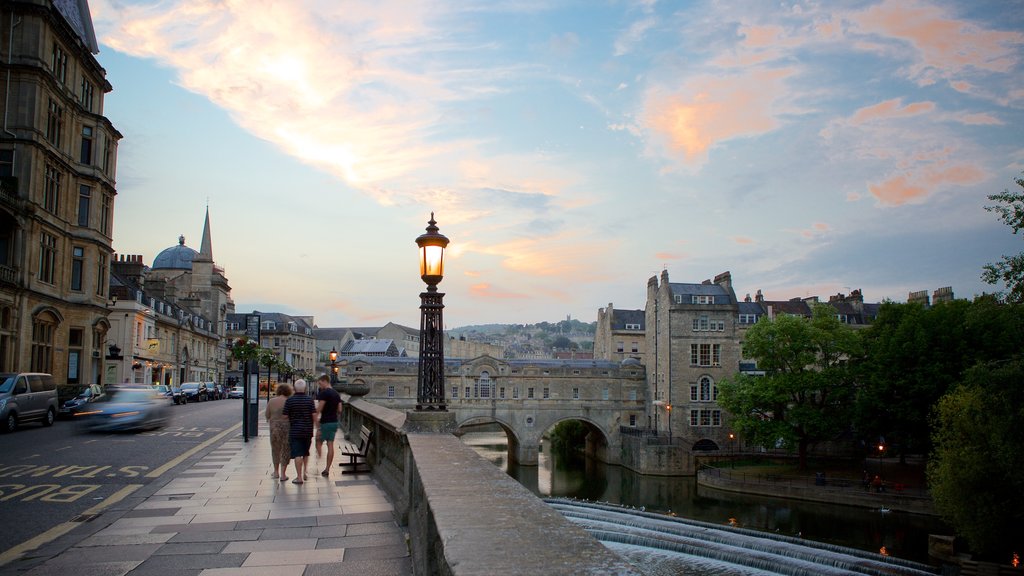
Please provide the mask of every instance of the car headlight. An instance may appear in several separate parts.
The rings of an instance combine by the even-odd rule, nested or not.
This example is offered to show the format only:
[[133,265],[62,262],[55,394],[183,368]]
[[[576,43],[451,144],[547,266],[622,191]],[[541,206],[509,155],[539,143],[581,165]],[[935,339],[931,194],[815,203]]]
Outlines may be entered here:
[[111,415],[111,418],[121,418],[135,416],[139,414],[139,411],[127,411],[125,412],[115,413]]

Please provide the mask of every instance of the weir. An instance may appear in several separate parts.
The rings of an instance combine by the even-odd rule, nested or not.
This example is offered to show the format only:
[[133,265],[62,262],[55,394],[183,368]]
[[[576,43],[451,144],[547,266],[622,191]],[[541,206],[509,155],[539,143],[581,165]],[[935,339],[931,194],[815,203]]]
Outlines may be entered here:
[[611,549],[647,573],[684,573],[704,576],[742,574],[809,576],[871,575],[932,576],[938,573],[937,569],[924,564],[839,546],[805,540],[799,538],[648,513],[622,507],[561,499],[546,499],[548,503],[573,523],[580,526]]

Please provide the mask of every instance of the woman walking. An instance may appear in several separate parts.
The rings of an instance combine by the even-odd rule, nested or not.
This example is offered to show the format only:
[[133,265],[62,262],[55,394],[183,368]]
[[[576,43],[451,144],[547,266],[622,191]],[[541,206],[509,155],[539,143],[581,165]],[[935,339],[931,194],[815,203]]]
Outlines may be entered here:
[[267,403],[265,415],[270,431],[272,457],[274,469],[271,478],[287,481],[287,469],[290,459],[290,452],[289,435],[290,427],[289,418],[283,414],[283,409],[287,398],[292,395],[292,390],[290,385],[286,383],[280,383],[276,388],[276,396]]
[[301,484],[305,481],[307,461],[314,430],[314,421],[313,416],[317,410],[312,398],[306,394],[307,384],[305,380],[299,379],[294,384],[294,394],[286,399],[282,412],[289,420],[289,435],[290,455],[295,464],[296,478],[291,481],[295,484]]

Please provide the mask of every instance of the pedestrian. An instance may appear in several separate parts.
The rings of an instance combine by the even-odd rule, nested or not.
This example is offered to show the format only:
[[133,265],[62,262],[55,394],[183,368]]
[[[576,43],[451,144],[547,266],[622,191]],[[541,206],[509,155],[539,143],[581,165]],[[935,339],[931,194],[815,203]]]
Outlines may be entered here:
[[302,484],[306,478],[306,468],[308,463],[309,451],[314,429],[314,417],[316,406],[312,398],[306,394],[307,384],[305,380],[299,379],[294,384],[294,394],[287,399],[283,407],[283,414],[289,418],[289,436],[290,454],[295,466],[296,478],[291,481],[295,484]]
[[287,481],[287,467],[290,461],[290,455],[289,432],[290,428],[289,419],[283,412],[284,405],[288,397],[292,395],[292,390],[290,384],[282,383],[276,387],[276,396],[268,401],[265,411],[265,416],[269,426],[270,432],[271,447],[274,470],[270,478]]
[[320,431],[319,438],[327,443],[326,447],[327,459],[325,468],[320,474],[324,477],[328,477],[333,461],[335,453],[334,442],[338,427],[341,408],[341,397],[331,386],[329,376],[322,375],[318,378],[317,411],[319,415]]

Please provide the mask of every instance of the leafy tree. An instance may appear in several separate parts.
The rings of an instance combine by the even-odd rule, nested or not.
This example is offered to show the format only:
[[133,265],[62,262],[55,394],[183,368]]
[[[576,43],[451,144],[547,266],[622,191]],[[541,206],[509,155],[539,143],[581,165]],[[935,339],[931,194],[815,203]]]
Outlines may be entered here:
[[800,468],[806,468],[809,444],[835,437],[847,428],[854,389],[852,373],[847,364],[848,359],[859,354],[859,337],[851,328],[838,321],[832,308],[824,305],[816,305],[811,319],[784,314],[773,319],[763,318],[748,331],[743,346],[744,357],[756,360],[759,369],[765,371],[765,376],[761,377],[739,374],[722,382],[719,388],[719,403],[732,414],[732,423],[743,435],[762,445],[773,446],[778,444],[798,450]]
[[564,336],[556,336],[552,341],[552,347],[559,349],[568,349],[571,347],[572,343],[568,337]]
[[928,478],[936,508],[977,555],[998,561],[1007,561],[1011,552],[1019,552],[1024,538],[1024,476],[1019,469],[1024,456],[1024,358],[1018,355],[1015,359],[980,364],[967,372],[962,383],[940,400],[936,413],[934,437],[935,451],[928,465]]
[[[1003,256],[1000,262],[985,265],[981,279],[990,284],[1004,283],[1009,291],[1006,295],[1006,301],[1014,303],[1024,303],[1024,250],[1020,253],[1012,256]],[[1011,228],[1014,235],[1024,229],[1024,192],[1012,193],[1008,190],[1004,190],[1001,194],[991,195],[987,198],[997,204],[985,207],[986,210],[998,213],[1002,221]],[[1024,190],[1024,178],[1016,178],[1015,183]]]

